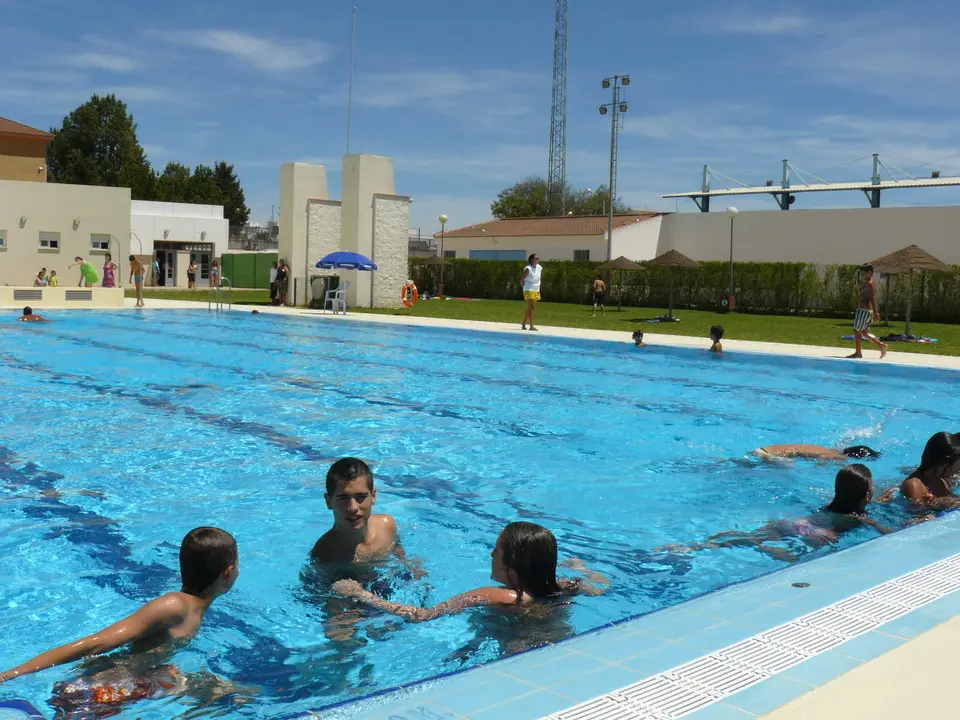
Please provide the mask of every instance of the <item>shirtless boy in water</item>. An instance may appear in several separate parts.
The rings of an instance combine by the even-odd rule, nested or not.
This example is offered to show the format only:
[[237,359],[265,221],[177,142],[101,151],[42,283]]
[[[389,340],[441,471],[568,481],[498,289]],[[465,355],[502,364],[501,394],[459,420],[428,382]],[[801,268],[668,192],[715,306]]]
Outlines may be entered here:
[[753,450],[754,455],[766,459],[808,459],[834,461],[845,461],[849,458],[872,459],[879,457],[879,453],[866,446],[855,446],[846,448],[840,451],[834,449],[812,444],[782,444],[778,445],[770,445]]
[[[230,590],[238,577],[238,552],[235,539],[228,532],[212,527],[199,527],[187,534],[180,547],[181,591],[168,593],[148,603],[128,617],[101,631],[41,654],[17,667],[0,674],[0,683],[93,655],[106,653],[129,643],[134,653],[141,654],[190,638],[196,633],[213,601]],[[182,692],[185,688],[185,679],[178,669],[169,665],[152,668],[144,677],[123,677],[111,672],[108,682],[99,677],[55,685],[55,704],[66,708],[85,703],[112,704]]]
[[311,558],[316,562],[327,564],[346,564],[378,559],[392,552],[403,560],[404,554],[397,538],[397,524],[392,516],[385,514],[371,514],[376,501],[376,493],[372,472],[366,463],[359,459],[348,457],[339,460],[330,467],[326,476],[326,505],[333,513],[333,526],[316,543],[311,552]]

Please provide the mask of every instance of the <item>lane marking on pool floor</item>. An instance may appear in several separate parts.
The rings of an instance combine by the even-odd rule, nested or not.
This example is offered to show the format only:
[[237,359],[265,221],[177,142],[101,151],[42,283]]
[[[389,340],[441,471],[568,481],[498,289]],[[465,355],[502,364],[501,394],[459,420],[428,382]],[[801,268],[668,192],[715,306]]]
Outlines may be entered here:
[[960,589],[960,558],[958,554],[889,581],[715,652],[548,716],[544,720],[674,720],[698,711],[759,683]]

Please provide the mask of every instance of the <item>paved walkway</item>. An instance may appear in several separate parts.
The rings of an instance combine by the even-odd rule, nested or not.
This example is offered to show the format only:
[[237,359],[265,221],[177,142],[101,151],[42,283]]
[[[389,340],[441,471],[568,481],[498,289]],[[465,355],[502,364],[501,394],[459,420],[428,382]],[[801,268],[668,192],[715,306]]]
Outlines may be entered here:
[[949,689],[960,646],[960,618],[954,618],[911,641],[845,674],[765,716],[765,720],[803,720],[837,718],[881,720],[900,720],[906,718],[921,718],[925,720],[954,720],[960,716],[957,699],[952,696]]

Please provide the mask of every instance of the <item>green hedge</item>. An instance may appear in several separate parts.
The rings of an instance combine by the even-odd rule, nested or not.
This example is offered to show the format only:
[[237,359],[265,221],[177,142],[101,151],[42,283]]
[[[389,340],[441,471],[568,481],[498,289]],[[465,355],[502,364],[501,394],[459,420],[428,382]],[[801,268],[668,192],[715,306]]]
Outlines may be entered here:
[[[856,265],[836,265],[820,266],[804,263],[735,263],[735,289],[737,308],[751,313],[786,314],[813,314],[825,316],[847,316],[855,310],[858,272]],[[698,268],[686,270],[649,267],[643,272],[622,272],[622,299],[625,306],[667,308],[669,277],[674,274],[674,308],[716,309],[729,290],[729,263],[720,262],[700,262]],[[526,262],[457,259],[444,269],[445,291],[448,296],[490,299],[519,299],[522,295],[520,277]],[[599,271],[599,262],[553,261],[545,264],[541,293],[545,301],[585,304],[592,301],[592,283],[599,273],[609,285],[608,304],[615,304],[620,292],[620,271]],[[912,318],[919,321],[960,322],[960,267],[953,274],[913,273]],[[440,268],[423,264],[411,259],[411,276],[422,291],[434,291]],[[904,276],[893,276],[890,283],[891,317],[903,317],[906,305],[906,284]],[[885,311],[883,302],[886,279],[880,278],[881,314]]]

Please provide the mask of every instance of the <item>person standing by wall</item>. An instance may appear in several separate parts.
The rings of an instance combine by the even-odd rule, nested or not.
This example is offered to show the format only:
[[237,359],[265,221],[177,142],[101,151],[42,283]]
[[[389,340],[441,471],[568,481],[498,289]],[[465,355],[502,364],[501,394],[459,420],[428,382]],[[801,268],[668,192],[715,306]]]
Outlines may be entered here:
[[282,306],[286,304],[288,288],[289,275],[289,271],[284,259],[280,259],[277,267],[276,284],[276,299],[275,304]]
[[269,281],[270,283],[270,296],[271,304],[276,304],[277,292],[278,262],[273,262],[270,271]]
[[856,348],[854,353],[847,358],[858,359],[862,358],[862,344],[864,337],[880,349],[880,359],[884,358],[888,350],[888,346],[881,342],[879,338],[870,333],[871,323],[880,319],[877,302],[877,289],[873,266],[867,262],[859,268],[862,277],[860,285],[858,304],[854,320],[854,327]]
[[191,259],[190,263],[187,270],[188,285],[188,289],[196,289],[196,276],[198,267],[195,259]]
[[68,269],[76,266],[80,266],[81,278],[78,287],[84,286],[89,288],[94,286],[98,280],[98,277],[95,270],[91,264],[79,256],[75,256],[75,263],[71,264]]
[[542,267],[539,263],[539,258],[536,253],[529,255],[528,264],[524,269],[521,278],[523,286],[523,295],[526,305],[522,328],[526,330],[529,321],[529,330],[535,331],[539,330],[534,326],[536,305],[540,298],[540,294],[542,271]]
[[210,270],[210,287],[216,288],[220,286],[220,272],[219,261],[215,259],[212,263]]
[[103,267],[103,277],[102,286],[106,288],[111,288],[116,287],[115,271],[118,266],[112,262],[112,257],[110,253],[105,254],[105,261]]
[[143,265],[137,257],[131,254],[129,257],[130,265],[130,282],[135,283],[136,293],[136,307],[144,307],[143,294],[144,268]]

